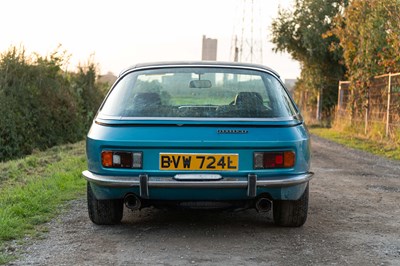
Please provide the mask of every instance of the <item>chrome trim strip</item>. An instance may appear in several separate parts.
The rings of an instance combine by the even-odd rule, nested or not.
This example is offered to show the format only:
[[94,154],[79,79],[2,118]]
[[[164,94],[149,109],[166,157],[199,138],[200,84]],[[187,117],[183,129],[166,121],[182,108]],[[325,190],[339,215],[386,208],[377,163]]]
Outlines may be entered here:
[[280,75],[274,70],[262,65],[246,64],[237,64],[230,62],[217,62],[214,64],[210,64],[199,62],[157,62],[147,65],[139,65],[130,67],[124,70],[118,75],[118,79],[127,74],[135,71],[144,70],[164,68],[216,68],[237,69],[250,70],[254,71],[258,71],[270,74],[274,76],[280,80]]
[[[222,180],[204,181],[180,181],[176,180],[172,177],[148,177],[148,188],[248,188],[248,177],[241,178],[223,178]],[[94,174],[87,170],[81,172],[86,180],[101,186],[105,186],[117,188],[140,187],[140,180],[139,176],[107,176]],[[300,184],[310,181],[314,173],[308,172],[300,175],[279,177],[266,179],[256,179],[256,187],[286,187]]]

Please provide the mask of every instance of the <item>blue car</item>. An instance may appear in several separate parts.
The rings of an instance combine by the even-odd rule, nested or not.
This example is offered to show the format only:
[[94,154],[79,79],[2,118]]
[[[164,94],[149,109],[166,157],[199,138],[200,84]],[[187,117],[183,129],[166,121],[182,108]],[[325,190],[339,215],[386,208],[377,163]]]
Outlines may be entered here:
[[87,181],[87,197],[89,217],[94,224],[116,224],[122,220],[124,205],[131,210],[139,210],[146,207],[164,208],[169,207],[220,209],[245,209],[254,208],[260,212],[272,211],[274,223],[280,226],[298,227],[304,224],[307,218],[309,191],[309,182],[313,175],[310,171],[310,138],[298,109],[289,95],[277,73],[265,66],[249,64],[217,62],[172,62],[168,63],[139,64],[122,72],[104,100],[95,118],[87,137],[87,148],[88,170],[82,172]]

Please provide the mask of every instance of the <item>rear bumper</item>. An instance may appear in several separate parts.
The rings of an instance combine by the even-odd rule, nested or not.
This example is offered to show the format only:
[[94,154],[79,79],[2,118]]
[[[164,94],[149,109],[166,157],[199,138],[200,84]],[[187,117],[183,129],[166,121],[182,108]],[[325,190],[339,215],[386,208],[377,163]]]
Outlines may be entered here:
[[206,180],[196,181],[194,180],[186,181],[177,180],[172,177],[149,177],[148,175],[132,176],[107,176],[94,174],[87,170],[82,172],[83,175],[86,180],[98,186],[113,188],[139,188],[141,198],[149,198],[149,189],[154,188],[174,188],[186,188],[190,189],[197,188],[216,189],[220,188],[245,189],[247,190],[247,197],[253,198],[257,196],[257,188],[276,188],[289,187],[303,184],[308,182],[312,178],[313,174],[312,172],[296,175],[274,177],[266,179],[258,179],[257,175],[251,174],[247,175],[247,180],[242,178],[224,178],[220,180]]

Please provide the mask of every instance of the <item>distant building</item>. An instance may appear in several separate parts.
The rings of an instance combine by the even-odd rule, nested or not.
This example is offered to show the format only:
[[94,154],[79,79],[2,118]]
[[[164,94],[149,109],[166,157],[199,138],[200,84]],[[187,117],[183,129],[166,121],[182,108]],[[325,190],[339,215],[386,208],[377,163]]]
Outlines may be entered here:
[[106,73],[108,74],[103,75],[99,75],[97,81],[98,82],[100,83],[107,84],[110,86],[116,81],[117,77],[118,76],[116,76],[111,72]]
[[202,60],[211,61],[216,61],[217,59],[217,39],[214,39],[208,38],[204,35],[203,34],[202,49]]
[[285,79],[284,82],[286,87],[291,95],[293,96],[295,84],[297,81],[297,79]]

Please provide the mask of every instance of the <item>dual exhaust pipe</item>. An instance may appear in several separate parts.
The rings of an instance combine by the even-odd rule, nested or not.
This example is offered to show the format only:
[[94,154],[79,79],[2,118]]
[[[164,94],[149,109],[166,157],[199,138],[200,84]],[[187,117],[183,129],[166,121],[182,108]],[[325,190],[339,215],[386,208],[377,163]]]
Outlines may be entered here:
[[133,210],[140,210],[142,205],[140,198],[134,194],[127,194],[124,198],[124,203],[127,208]]
[[255,207],[258,212],[267,212],[271,210],[272,206],[272,201],[270,199],[263,197],[259,198],[258,198],[255,203]]

